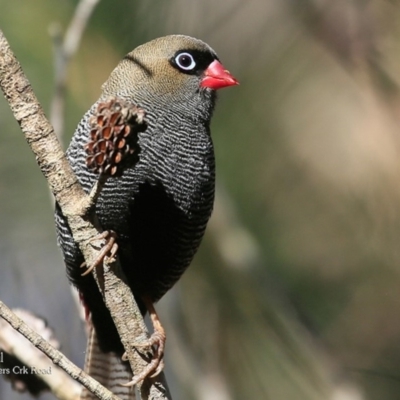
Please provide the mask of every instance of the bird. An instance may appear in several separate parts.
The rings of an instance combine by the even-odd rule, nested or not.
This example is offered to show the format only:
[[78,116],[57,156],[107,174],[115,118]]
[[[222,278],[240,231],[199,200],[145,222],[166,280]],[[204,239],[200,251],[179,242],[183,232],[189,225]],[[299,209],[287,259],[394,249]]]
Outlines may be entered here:
[[[170,35],[155,39],[137,47],[123,58],[103,85],[100,97],[83,117],[74,133],[66,154],[77,179],[88,194],[100,176],[88,166],[86,147],[90,137],[90,122],[99,104],[112,97],[120,99],[144,110],[147,128],[138,134],[139,155],[135,163],[125,168],[119,176],[112,176],[107,179],[95,204],[95,212],[104,231],[115,231],[121,267],[141,312],[154,312],[153,306],[179,279],[191,262],[200,244],[213,209],[215,182],[215,157],[210,125],[216,101],[216,91],[222,88],[237,85],[238,81],[225,69],[214,50],[205,42],[186,35]],[[110,353],[119,358],[124,352],[118,333],[91,274],[82,276],[83,256],[72,236],[68,221],[56,203],[55,218],[58,243],[62,251],[69,280],[78,290],[85,307],[90,313],[96,337],[94,341],[102,355]],[[117,394],[124,396],[122,388]]]

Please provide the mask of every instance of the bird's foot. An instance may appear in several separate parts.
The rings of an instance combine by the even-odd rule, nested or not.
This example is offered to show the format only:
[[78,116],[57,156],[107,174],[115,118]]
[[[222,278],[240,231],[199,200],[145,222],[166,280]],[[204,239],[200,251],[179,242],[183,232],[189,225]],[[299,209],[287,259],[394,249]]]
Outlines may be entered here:
[[[135,343],[135,347],[139,348],[146,347],[152,347],[154,351],[153,358],[144,370],[139,374],[133,377],[131,381],[122,385],[129,387],[133,386],[147,378],[153,378],[162,372],[164,366],[164,362],[163,360],[166,337],[165,331],[158,317],[152,301],[148,299],[144,300],[152,322],[154,331],[152,335],[146,340],[139,343]],[[125,352],[122,357],[125,362],[127,359],[127,355]]]
[[[117,236],[115,232],[110,230],[106,230],[101,233],[93,238],[88,242],[91,242],[100,240],[104,240],[106,241],[99,253],[97,257],[90,267],[88,267],[86,271],[81,275],[83,276],[88,275],[93,269],[98,267],[103,262],[105,257],[107,257],[111,259],[114,258],[118,250],[118,245],[116,241]],[[86,263],[82,263],[80,268],[86,267]]]

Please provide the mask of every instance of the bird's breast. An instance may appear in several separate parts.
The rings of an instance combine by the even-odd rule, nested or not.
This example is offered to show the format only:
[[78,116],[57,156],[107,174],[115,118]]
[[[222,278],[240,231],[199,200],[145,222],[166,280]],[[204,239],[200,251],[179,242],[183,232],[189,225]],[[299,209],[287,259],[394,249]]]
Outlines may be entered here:
[[140,161],[132,171],[137,177],[133,180],[140,182],[136,187],[130,208],[129,221],[129,231],[127,235],[127,244],[123,264],[136,266],[124,271],[135,294],[150,296],[156,302],[179,278],[191,261],[200,243],[212,211],[214,198],[214,154],[211,139],[206,131],[189,133],[176,130],[171,132],[158,131],[142,136],[139,141],[141,148]]
[[138,173],[142,168],[146,181],[156,186],[162,186],[165,191],[182,211],[188,214],[196,213],[197,209],[204,203],[213,202],[215,171],[214,149],[208,125],[178,116],[171,118],[168,114],[153,121],[147,131],[141,134],[138,142],[141,149],[140,161],[137,169]]

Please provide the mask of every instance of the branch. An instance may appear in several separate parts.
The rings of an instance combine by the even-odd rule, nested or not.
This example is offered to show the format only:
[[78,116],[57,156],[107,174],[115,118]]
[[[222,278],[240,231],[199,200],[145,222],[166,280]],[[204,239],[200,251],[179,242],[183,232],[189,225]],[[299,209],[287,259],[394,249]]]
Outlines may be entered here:
[[[5,304],[0,301],[0,316],[5,320],[16,330],[20,333],[36,347],[49,357],[54,363],[89,390],[97,395],[101,400],[120,400],[115,396],[107,389],[103,387],[96,381],[75,365],[66,357],[32,329],[9,309]],[[57,379],[57,375],[46,375],[44,374],[39,376],[43,378],[47,377],[46,382],[52,391],[59,399],[66,400],[70,400],[75,397],[65,396],[65,385],[61,385],[60,379]],[[22,361],[26,360],[27,354],[23,354],[21,350],[25,347],[19,348],[15,347],[16,356]],[[46,364],[39,363],[39,368],[43,369],[47,368]],[[68,392],[71,392],[70,387]],[[28,356],[28,362],[30,361]]]
[[64,123],[65,93],[66,88],[67,72],[69,62],[76,52],[87,24],[96,6],[100,0],[81,0],[76,8],[75,12],[66,32],[64,40],[61,39],[61,30],[58,23],[54,23],[49,30],[53,39],[55,71],[56,73],[54,94],[51,105],[50,119],[55,131],[59,138],[63,137]]
[[[87,265],[92,265],[97,257],[98,251],[90,240],[98,235],[102,230],[96,216],[88,217],[87,212],[91,207],[90,196],[87,196],[78,182],[63,152],[52,127],[46,118],[42,109],[29,83],[2,32],[0,30],[0,85],[15,117],[25,135],[27,141],[35,155],[39,166],[47,181],[51,190],[63,213],[68,220],[74,239],[79,246]],[[144,369],[149,363],[135,349],[134,343],[145,339],[149,336],[140,312],[135,302],[130,289],[113,271],[121,271],[117,259],[116,262],[104,265],[104,276],[99,277],[95,268],[93,274],[116,326],[125,349],[132,369],[135,375]],[[147,379],[139,388],[144,399],[169,399],[170,395],[163,374],[153,379]]]
[[[21,392],[28,392],[35,396],[42,392],[50,390],[60,399],[67,400],[78,400],[82,387],[60,368],[55,368],[51,360],[47,357],[25,338],[15,330],[4,320],[0,320],[0,363],[3,368],[3,373],[6,379],[10,380],[14,389]],[[48,326],[44,319],[28,311],[21,309],[11,310],[15,315],[24,320],[28,326],[39,334],[58,351],[60,347],[59,341],[55,338],[53,330]],[[5,310],[1,306],[0,309]]]

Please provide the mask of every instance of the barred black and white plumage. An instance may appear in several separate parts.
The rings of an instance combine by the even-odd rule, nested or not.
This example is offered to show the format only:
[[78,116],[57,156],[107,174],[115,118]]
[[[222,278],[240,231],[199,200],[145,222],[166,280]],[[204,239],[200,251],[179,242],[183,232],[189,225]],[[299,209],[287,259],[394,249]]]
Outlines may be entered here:
[[[103,86],[103,92],[99,101],[114,96],[124,99],[142,108],[146,112],[147,130],[139,134],[140,160],[132,167],[126,169],[120,177],[108,179],[97,202],[95,211],[104,230],[116,231],[119,248],[118,253],[124,273],[142,312],[147,311],[141,299],[145,296],[155,303],[174,285],[191,261],[200,243],[213,208],[215,169],[213,146],[209,126],[215,102],[215,89],[237,83],[223,68],[214,52],[206,43],[180,34],[157,39],[137,48],[123,59]],[[74,242],[66,221],[57,206],[56,211],[56,223],[59,243],[63,252],[69,278],[79,289],[91,313],[101,350],[122,353],[123,349],[113,324],[92,276],[81,276],[82,271],[79,267],[83,261],[82,255]],[[84,147],[89,138],[89,119],[96,108],[96,103],[85,115],[77,127],[67,152],[70,163],[85,191],[89,192],[98,176],[87,168]],[[211,64],[217,66],[218,74],[214,74],[218,82],[214,82],[211,74],[206,74]]]

